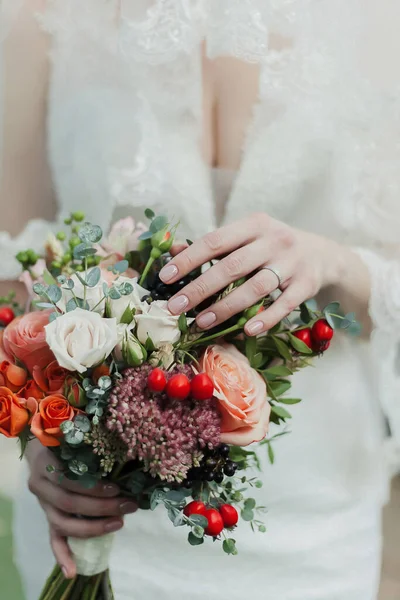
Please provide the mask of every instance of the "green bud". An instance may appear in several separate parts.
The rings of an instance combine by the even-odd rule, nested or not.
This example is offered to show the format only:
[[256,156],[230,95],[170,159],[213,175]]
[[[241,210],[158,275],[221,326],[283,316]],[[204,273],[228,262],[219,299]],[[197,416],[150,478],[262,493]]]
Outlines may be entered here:
[[245,311],[243,316],[248,320],[252,319],[254,317],[259,313],[263,306],[263,301],[262,301],[257,304],[249,308]]
[[65,219],[64,220],[64,224],[68,226],[72,224],[72,220],[71,218],[67,218]]
[[87,265],[90,267],[95,266],[97,264],[96,261],[96,256],[91,256],[87,257]]
[[152,236],[151,240],[151,244],[153,248],[160,250],[162,254],[168,252],[171,248],[173,244],[174,240],[174,235],[169,230],[169,226],[167,226]]
[[241,327],[245,327],[243,326],[247,323],[248,319],[245,317],[241,317],[238,321],[238,323],[237,324]]
[[77,408],[81,408],[85,406],[87,402],[86,396],[84,391],[77,381],[72,378],[73,377],[68,377],[64,392],[65,396],[68,400],[71,405]]
[[72,227],[72,231],[74,234],[78,234],[80,229],[80,228],[81,227],[76,225]]
[[25,265],[29,262],[28,253],[25,251],[21,251],[16,255],[16,259],[24,266]]
[[72,219],[76,221],[77,222],[82,222],[85,218],[85,214],[81,211],[77,211],[72,213]]
[[137,248],[139,252],[140,252],[146,249],[150,246],[151,246],[151,242],[150,239],[146,239],[148,240],[139,240],[138,246]]
[[69,240],[70,249],[71,248],[72,250],[80,244],[82,243],[79,237],[75,236]]
[[80,264],[76,266],[75,269],[78,272],[83,272],[84,270],[84,266],[81,264]]
[[94,261],[95,261],[95,265],[99,265],[101,262],[102,261],[102,257],[97,255],[93,257]]
[[60,270],[62,268],[62,264],[58,261],[53,261],[51,264],[51,268],[56,270]]
[[144,348],[131,332],[126,335],[122,345],[122,355],[124,360],[129,366],[133,367],[137,367],[141,365],[145,361],[147,357],[147,353]]
[[35,265],[39,257],[38,256],[34,250],[30,249],[27,251],[27,255],[28,259],[30,265]]
[[65,241],[66,237],[66,236],[65,232],[61,231],[56,234],[56,238],[60,241]]
[[72,259],[72,254],[69,252],[68,252],[64,254],[63,259],[63,263],[64,265],[70,263]]

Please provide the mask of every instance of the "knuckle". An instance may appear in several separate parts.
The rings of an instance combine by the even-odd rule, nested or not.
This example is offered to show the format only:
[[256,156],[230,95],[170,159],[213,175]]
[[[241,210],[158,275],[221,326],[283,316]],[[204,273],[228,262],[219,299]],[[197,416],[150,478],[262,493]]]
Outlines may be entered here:
[[280,249],[289,249],[293,247],[295,242],[295,235],[293,231],[288,227],[279,227],[276,232],[276,240],[279,245]]
[[269,226],[271,221],[271,219],[268,214],[267,214],[263,212],[257,212],[253,214],[252,214],[250,218],[253,223],[261,230],[263,230]]
[[236,314],[237,310],[236,306],[231,294],[227,295],[222,302],[221,301],[217,307],[218,317],[220,320],[234,314]]
[[222,262],[223,267],[227,275],[231,279],[236,279],[241,277],[243,273],[243,262],[239,257],[234,255],[230,255],[225,259]]
[[297,309],[297,303],[291,296],[287,296],[287,297],[282,296],[282,305],[281,305],[286,315],[289,315],[296,307]]
[[204,237],[204,242],[208,249],[214,253],[216,253],[223,249],[223,241],[221,233],[217,230],[214,231],[209,233]]
[[251,281],[252,290],[255,295],[260,298],[266,296],[270,293],[270,285],[268,285],[267,281],[264,277],[264,273],[260,271],[260,273],[253,277]]
[[56,504],[57,508],[68,514],[73,514],[79,512],[77,507],[77,503],[70,495],[62,493],[58,496]]
[[205,281],[201,276],[192,283],[192,286],[188,293],[189,297],[196,299],[194,300],[206,298],[208,295],[208,287]]

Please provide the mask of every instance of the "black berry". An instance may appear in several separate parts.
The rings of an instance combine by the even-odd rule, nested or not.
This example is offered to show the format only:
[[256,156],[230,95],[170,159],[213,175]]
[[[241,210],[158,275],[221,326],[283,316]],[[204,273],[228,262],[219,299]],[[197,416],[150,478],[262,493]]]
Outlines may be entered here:
[[230,447],[226,444],[221,444],[218,448],[218,452],[221,457],[228,458],[230,453]]
[[224,473],[221,471],[217,471],[214,476],[214,481],[219,484],[223,482],[224,478]]

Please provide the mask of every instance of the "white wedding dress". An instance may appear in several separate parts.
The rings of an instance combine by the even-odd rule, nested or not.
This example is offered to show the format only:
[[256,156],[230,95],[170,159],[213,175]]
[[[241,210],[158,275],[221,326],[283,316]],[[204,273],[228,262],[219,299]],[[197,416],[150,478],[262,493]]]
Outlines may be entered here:
[[[89,219],[107,228],[118,213],[139,216],[147,205],[180,217],[185,234],[198,237],[216,226],[214,196],[228,195],[223,222],[239,219],[250,212],[264,211],[282,220],[356,247],[371,269],[371,314],[375,327],[373,342],[337,335],[330,351],[317,364],[294,377],[294,395],[305,399],[293,409],[292,433],[276,443],[276,465],[270,466],[263,448],[264,488],[257,493],[261,503],[268,507],[266,535],[254,534],[244,523],[237,532],[239,556],[228,558],[213,543],[190,549],[181,530],[174,530],[162,510],[127,516],[123,530],[117,533],[110,565],[117,600],[244,600],[376,600],[379,581],[381,542],[381,509],[387,498],[389,475],[386,448],[400,446],[400,263],[398,257],[400,222],[400,100],[397,90],[400,12],[395,0],[164,0],[127,0],[122,3],[122,19],[115,20],[116,0],[20,0],[2,0],[4,113],[3,194],[7,182],[10,207],[19,188],[13,181],[28,177],[31,194],[49,193],[45,177],[50,170],[61,219],[73,209],[84,209]],[[260,65],[260,95],[243,152],[242,164],[227,194],[226,184],[214,186],[211,171],[204,163],[198,142],[202,125],[200,46],[205,39],[210,57],[232,55]],[[16,557],[29,600],[35,600],[52,563],[45,518],[34,496],[22,490],[16,509]],[[1,277],[12,280],[19,272],[13,256],[20,248],[40,247],[50,224],[33,219],[16,239],[0,233]],[[21,115],[32,128],[32,148],[26,148],[30,169],[25,155],[7,154],[7,136],[14,106],[23,103]],[[31,95],[49,70],[48,95],[37,102],[46,105],[46,145],[29,119]],[[40,26],[49,33],[49,42],[32,33],[32,12],[40,13]],[[9,96],[7,85],[10,80],[25,98]],[[51,65],[48,70],[43,49],[50,43]],[[38,155],[46,147],[49,168]],[[390,424],[391,438],[386,440],[385,420]],[[34,39],[40,47],[35,57]]]

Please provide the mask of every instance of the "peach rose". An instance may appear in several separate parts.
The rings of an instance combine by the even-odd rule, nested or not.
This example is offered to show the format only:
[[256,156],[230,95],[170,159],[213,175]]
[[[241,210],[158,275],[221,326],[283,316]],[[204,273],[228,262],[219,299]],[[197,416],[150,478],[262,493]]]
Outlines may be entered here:
[[32,372],[35,365],[43,368],[54,360],[54,356],[49,347],[46,341],[46,335],[44,327],[49,323],[49,315],[51,311],[47,311],[30,313],[15,319],[8,325],[4,332],[3,342],[6,353],[20,361]]
[[58,365],[58,361],[53,361],[44,369],[35,364],[33,370],[33,378],[39,388],[47,394],[54,394],[61,393],[66,379],[69,374],[70,373]]
[[31,425],[31,432],[41,442],[43,446],[50,447],[60,446],[60,439],[64,436],[59,426],[64,422],[73,419],[77,412],[69,403],[67,399],[61,395],[51,395],[40,401],[38,411],[33,417]]
[[45,397],[45,393],[42,391],[34,380],[29,380],[26,384],[18,393],[18,397],[27,399],[32,398],[39,400],[43,399]]
[[37,409],[37,402],[32,398],[27,400],[19,398],[8,388],[3,386],[4,387],[0,387],[0,433],[9,438],[18,437],[30,422],[32,414],[34,414]]
[[7,353],[4,348],[3,337],[4,339],[4,330],[1,330],[0,333],[0,360],[1,362],[6,361],[10,361],[12,357],[10,357]]
[[213,345],[207,348],[200,362],[200,370],[206,372],[214,383],[214,396],[218,399],[220,411],[222,416],[221,431],[221,442],[241,446],[245,446],[262,440],[268,432],[269,420],[271,410],[267,397],[266,383],[258,372],[250,366],[249,361],[233,345],[226,344],[222,345]]
[[12,364],[8,361],[3,361],[0,365],[0,385],[7,387],[13,392],[17,392],[22,389],[25,385],[27,381],[27,373],[25,369],[16,365]]

